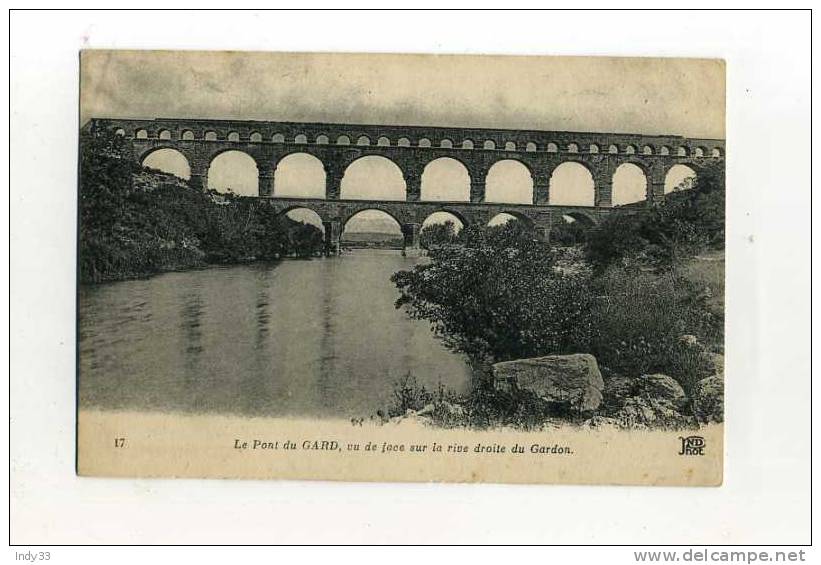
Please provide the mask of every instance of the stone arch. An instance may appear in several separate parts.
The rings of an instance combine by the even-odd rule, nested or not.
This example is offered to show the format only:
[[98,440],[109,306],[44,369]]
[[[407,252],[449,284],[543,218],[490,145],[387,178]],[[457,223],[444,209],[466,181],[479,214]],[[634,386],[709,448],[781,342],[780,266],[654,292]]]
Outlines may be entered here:
[[722,152],[720,148],[716,147],[714,148],[713,148],[711,152],[711,156],[714,158],[719,158],[722,156]]
[[350,145],[351,141],[349,137],[348,136],[343,134],[343,135],[338,136],[336,141],[336,145]]
[[139,161],[142,166],[151,168],[165,172],[186,180],[190,180],[191,174],[190,163],[186,155],[172,146],[165,145],[152,148],[145,152],[140,156]]
[[614,144],[610,144],[608,147],[608,153],[611,154],[618,154],[619,152],[618,146]]
[[670,154],[670,147],[666,146],[662,146],[659,151],[659,154],[663,156],[669,156]]
[[598,222],[595,217],[591,215],[581,211],[568,211],[562,215],[567,216],[575,221],[579,221],[588,227],[592,227],[596,226]]
[[319,134],[315,139],[315,144],[320,145],[327,145],[329,142],[329,137],[325,134]]
[[211,130],[205,132],[204,137],[205,141],[214,141],[218,140],[218,136],[216,132]]
[[[403,222],[401,218],[389,206],[374,205],[367,207],[349,210],[349,213],[341,218],[341,232],[343,235],[348,227],[349,227],[351,220],[364,213],[371,213],[375,212],[380,216],[384,215],[391,218],[395,223],[399,234],[401,234]],[[376,216],[377,214],[372,214]]]
[[417,146],[419,147],[423,147],[428,148],[426,147],[431,147],[431,143],[430,139],[423,137],[418,140]]
[[287,216],[293,220],[311,224],[319,228],[324,234],[324,222],[327,221],[320,213],[320,212],[308,206],[302,205],[294,205],[281,210],[278,215],[281,216]]
[[439,146],[441,148],[453,148],[453,144],[451,140],[447,138],[445,138],[440,141]]
[[690,189],[697,178],[697,171],[691,166],[679,163],[671,166],[667,171],[665,175],[664,188],[664,193],[669,193],[681,189]]
[[645,145],[642,149],[642,154],[647,155],[653,155],[654,153],[653,147],[649,145]]
[[460,229],[468,225],[469,224],[468,220],[465,215],[461,213],[457,210],[446,207],[442,207],[426,215],[421,224],[423,226],[427,223],[430,218],[438,214],[445,214],[454,218],[461,224]]
[[391,144],[390,140],[388,137],[384,136],[380,136],[377,140],[377,146],[390,146]]
[[148,132],[145,128],[140,128],[135,131],[135,138],[138,139],[148,139]]
[[528,142],[526,145],[525,151],[528,152],[535,152],[537,151],[537,147],[535,143],[533,142]]
[[238,195],[247,196],[259,196],[259,170],[255,159],[246,152],[232,149],[217,151],[212,155],[208,166],[207,181],[208,189],[224,192],[230,191]]
[[705,156],[705,148],[701,147],[696,147],[694,151],[694,157],[700,158]]
[[470,201],[470,189],[471,179],[469,170],[465,163],[454,157],[440,157],[427,163],[421,177],[421,201]]
[[549,142],[546,147],[546,151],[549,153],[554,153],[558,152],[558,146],[557,144],[553,142]]
[[556,205],[595,206],[595,183],[593,174],[588,165],[579,161],[564,161],[553,170],[549,181],[549,204]]
[[511,141],[509,141],[505,143],[504,150],[507,151],[516,151],[516,143]]
[[411,144],[409,139],[405,137],[400,137],[397,143],[397,146],[402,147],[410,147]]
[[172,139],[172,135],[170,130],[166,129],[161,129],[158,134],[158,139],[163,140],[170,140]]
[[251,133],[250,138],[249,138],[251,142],[262,142],[262,134],[259,132],[255,132]]
[[[526,215],[518,211],[511,209],[504,209],[493,215],[488,221],[486,225],[489,226],[502,225],[513,219],[520,221],[530,228],[534,227],[534,221]],[[504,218],[506,219],[501,222],[497,222],[496,220]]]
[[356,145],[359,146],[368,146],[372,143],[369,137],[365,135],[361,135],[357,138]]
[[281,133],[277,133],[272,136],[272,142],[280,144],[285,142],[285,138],[283,134]]
[[389,158],[379,155],[365,155],[352,160],[346,167],[340,186],[340,199],[369,200],[390,200],[401,201],[407,199],[407,187],[401,167]]
[[496,146],[495,142],[492,140],[485,140],[483,144],[483,149],[488,150],[495,150]]
[[464,139],[461,145],[462,149],[466,149],[470,150],[474,149],[474,142],[470,139]]
[[304,134],[299,134],[294,137],[294,143],[297,144],[306,144],[308,143],[307,136]]
[[644,167],[634,162],[626,162],[619,165],[614,172],[612,178],[612,205],[623,205],[642,201],[647,199],[648,195],[648,179],[647,172]]
[[294,152],[285,156],[278,161],[274,173],[272,192],[273,196],[284,197],[316,198],[321,199],[325,198],[326,186],[326,173],[322,161],[315,156],[304,152]]
[[572,153],[578,153],[579,151],[579,147],[577,143],[573,142],[567,144],[567,152]]
[[687,156],[689,155],[689,151],[687,147],[683,146],[679,146],[677,149],[677,156]]
[[517,159],[506,158],[497,161],[488,169],[485,179],[485,202],[497,202],[513,204],[533,204],[534,187],[532,171],[527,164]]
[[627,144],[625,147],[624,154],[631,155],[635,155],[636,153],[636,148],[635,146],[631,144]]
[[600,152],[600,148],[598,144],[593,143],[589,145],[589,150],[588,150],[590,154],[597,154]]
[[122,128],[117,128],[114,133],[118,136],[124,137],[126,134],[125,130]]
[[232,131],[228,133],[227,140],[231,142],[236,142],[240,141],[240,135],[237,131]]

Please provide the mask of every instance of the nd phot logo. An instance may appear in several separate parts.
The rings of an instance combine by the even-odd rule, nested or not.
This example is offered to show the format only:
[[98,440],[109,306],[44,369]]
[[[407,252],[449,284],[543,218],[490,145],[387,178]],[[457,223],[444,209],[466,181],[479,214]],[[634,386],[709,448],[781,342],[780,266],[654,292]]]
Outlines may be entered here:
[[681,441],[681,447],[678,455],[689,455],[704,456],[705,444],[705,439],[701,436],[692,435],[694,436],[683,437],[679,436],[679,440]]

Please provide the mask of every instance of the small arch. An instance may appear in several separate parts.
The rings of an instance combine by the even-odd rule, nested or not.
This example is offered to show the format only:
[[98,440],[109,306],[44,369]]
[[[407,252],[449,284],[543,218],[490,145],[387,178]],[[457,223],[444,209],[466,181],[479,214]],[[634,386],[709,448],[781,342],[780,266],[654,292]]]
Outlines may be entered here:
[[449,221],[453,222],[456,234],[465,226],[469,224],[467,220],[460,212],[447,208],[443,208],[429,214],[422,223],[422,227],[434,224],[440,224]]
[[262,134],[259,132],[253,132],[250,136],[250,141],[253,142],[261,142],[262,140]]
[[572,153],[578,153],[578,144],[574,142],[572,142],[567,145],[567,152]]
[[236,142],[240,141],[240,136],[238,132],[233,132],[233,131],[228,134],[227,139],[228,141],[232,142]]
[[304,134],[299,134],[295,136],[294,141],[295,144],[307,144],[307,136]]
[[336,141],[336,145],[350,145],[350,138],[346,135],[340,135],[337,139]]
[[547,145],[547,149],[546,147],[548,153],[554,153],[558,152],[558,146],[557,144],[553,142],[549,142]]
[[694,151],[694,157],[700,158],[705,156],[705,151],[703,147],[696,147]]
[[670,148],[667,146],[662,146],[659,151],[659,154],[663,156],[669,156],[670,154]]
[[446,138],[440,141],[439,146],[441,148],[452,148],[453,144],[451,140]]
[[321,134],[316,137],[315,142],[318,145],[326,145],[329,143],[329,139],[327,135],[323,134]]
[[418,142],[418,147],[431,147],[431,141],[427,138],[422,137]]
[[515,142],[509,141],[505,143],[504,150],[507,151],[516,151],[516,146]]
[[284,143],[285,139],[284,135],[280,133],[277,133],[272,136],[272,142],[275,143]]
[[410,140],[407,138],[403,137],[398,140],[397,145],[397,146],[402,147],[410,147]]
[[182,134],[182,140],[189,141],[189,140],[193,140],[195,139],[195,135],[193,131],[189,130],[185,130]]
[[483,149],[488,150],[493,150],[497,147],[496,146],[495,142],[492,140],[486,140],[483,145]]
[[677,156],[688,156],[688,151],[687,147],[683,146],[679,146],[677,150]]
[[519,221],[525,224],[529,228],[533,226],[533,221],[528,217],[520,213],[513,211],[504,211],[495,215],[488,221],[487,226],[490,227],[502,226],[512,221]]
[[362,135],[358,137],[356,144],[358,146],[368,146],[372,143],[371,142],[369,137],[365,135]]
[[597,154],[600,152],[600,148],[598,145],[594,143],[595,144],[590,144],[589,149],[589,153],[593,154]]
[[468,139],[467,139],[462,142],[461,148],[462,146],[462,149],[466,149],[470,150],[474,149],[474,144],[472,140]]
[[377,141],[377,146],[389,146],[391,145],[390,140],[388,137],[384,136],[380,136]]
[[716,147],[712,149],[711,156],[714,158],[720,158],[722,155],[721,149]]
[[618,154],[619,152],[618,146],[614,144],[610,144],[608,147],[608,153],[611,154]]
[[528,142],[526,145],[525,151],[528,152],[535,152],[537,151],[537,147],[535,143],[533,142]]
[[464,220],[452,212],[443,210],[432,213],[425,218],[420,227],[419,241],[422,248],[429,249],[438,245],[447,244],[455,242],[459,233],[463,228],[465,224]]
[[652,147],[649,145],[645,145],[642,150],[643,155],[653,155],[654,152]]
[[161,140],[169,140],[173,137],[172,136],[170,131],[166,129],[161,129],[157,137]]
[[136,130],[135,135],[136,139],[147,139],[148,137],[148,133],[146,129],[140,129]]
[[636,149],[634,145],[628,144],[625,148],[624,154],[633,155],[636,153]]
[[178,177],[186,180],[190,179],[191,174],[190,165],[187,158],[179,151],[173,148],[165,147],[153,150],[144,155],[141,161],[141,165],[145,167],[150,168],[174,175]]
[[115,131],[115,135],[120,136],[125,136],[125,131],[123,128],[119,128]]

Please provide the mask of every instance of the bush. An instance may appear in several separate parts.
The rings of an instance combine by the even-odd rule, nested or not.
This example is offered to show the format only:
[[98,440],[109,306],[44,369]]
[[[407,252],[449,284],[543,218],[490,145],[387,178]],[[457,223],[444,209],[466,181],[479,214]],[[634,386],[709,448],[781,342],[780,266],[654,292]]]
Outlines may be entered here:
[[423,227],[419,235],[420,246],[425,249],[429,249],[433,246],[451,244],[457,240],[457,236],[454,223],[451,221],[445,221],[447,222],[431,224]]

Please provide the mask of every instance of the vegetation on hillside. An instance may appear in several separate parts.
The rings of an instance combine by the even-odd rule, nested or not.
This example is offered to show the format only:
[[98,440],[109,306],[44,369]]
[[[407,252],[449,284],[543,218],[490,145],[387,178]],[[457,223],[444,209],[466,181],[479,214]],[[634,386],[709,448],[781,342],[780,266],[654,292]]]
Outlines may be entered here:
[[312,225],[294,221],[251,199],[192,188],[187,182],[168,174],[142,167],[129,158],[128,142],[120,136],[104,134],[83,137],[81,146],[79,200],[79,266],[81,282],[88,283],[145,276],[164,271],[255,260],[271,260],[286,256],[309,256],[323,251],[322,231]]

